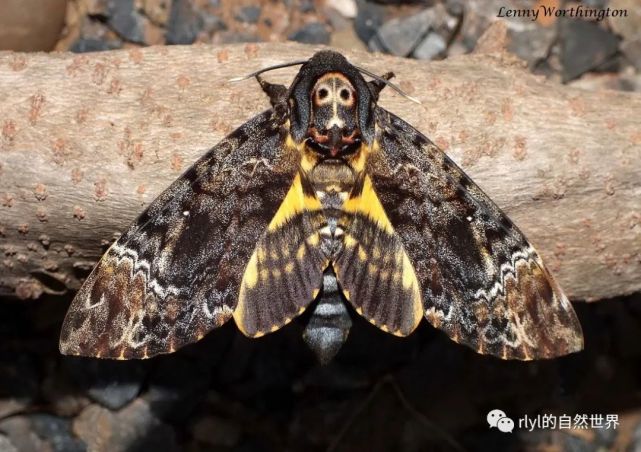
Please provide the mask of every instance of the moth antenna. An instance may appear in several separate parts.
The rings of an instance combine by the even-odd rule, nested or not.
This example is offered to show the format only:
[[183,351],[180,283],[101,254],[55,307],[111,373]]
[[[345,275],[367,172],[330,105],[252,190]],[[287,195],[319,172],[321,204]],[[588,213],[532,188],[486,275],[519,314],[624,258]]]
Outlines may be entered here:
[[423,105],[419,100],[411,96],[406,93],[396,85],[392,83],[388,80],[369,71],[358,66],[354,66],[358,71],[372,78],[377,81],[382,83],[388,86],[399,94],[407,99],[420,105]]
[[297,65],[301,65],[307,63],[308,60],[300,60],[298,61],[290,62],[276,65],[261,69],[257,71],[247,75],[233,78],[228,80],[230,82],[238,82],[243,81],[249,79],[266,72],[277,69],[289,67]]

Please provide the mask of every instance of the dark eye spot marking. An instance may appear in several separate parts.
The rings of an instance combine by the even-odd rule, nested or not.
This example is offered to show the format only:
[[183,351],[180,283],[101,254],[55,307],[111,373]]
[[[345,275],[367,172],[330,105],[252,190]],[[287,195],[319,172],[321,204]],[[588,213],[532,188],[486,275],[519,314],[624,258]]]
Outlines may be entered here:
[[318,90],[318,96],[321,100],[325,99],[328,95],[329,94],[327,89],[323,88],[322,88]]
[[351,94],[348,89],[342,88],[344,89],[341,89],[339,94],[340,94],[341,99],[345,100],[346,101],[350,98]]

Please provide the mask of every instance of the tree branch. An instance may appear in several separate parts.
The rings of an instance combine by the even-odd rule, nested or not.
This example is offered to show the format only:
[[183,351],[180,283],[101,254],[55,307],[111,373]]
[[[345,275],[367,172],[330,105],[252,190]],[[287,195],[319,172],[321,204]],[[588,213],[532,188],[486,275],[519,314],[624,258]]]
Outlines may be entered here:
[[[229,79],[269,65],[309,57],[315,49],[295,44],[251,44],[221,47],[201,46],[134,49],[91,54],[0,54],[0,294],[33,299],[43,292],[57,293],[76,288],[116,234],[126,228],[142,209],[194,160],[233,129],[269,105],[255,81],[230,84]],[[550,83],[527,72],[521,62],[504,53],[467,55],[432,64],[358,52],[345,52],[352,62],[380,74],[394,69],[400,87],[424,103],[419,107],[386,88],[379,103],[404,118],[446,150],[466,171],[509,214],[539,250],[571,298],[593,300],[641,290],[641,130],[641,96],[627,93],[582,91]],[[289,84],[297,68],[289,68],[266,74],[267,80]]]

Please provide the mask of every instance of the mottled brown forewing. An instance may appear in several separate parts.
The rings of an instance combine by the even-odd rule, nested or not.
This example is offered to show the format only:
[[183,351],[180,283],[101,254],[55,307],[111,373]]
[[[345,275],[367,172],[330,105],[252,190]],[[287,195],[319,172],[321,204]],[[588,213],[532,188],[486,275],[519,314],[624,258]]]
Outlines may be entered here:
[[379,150],[371,154],[367,169],[380,200],[414,267],[421,289],[422,300],[427,320],[457,342],[465,344],[479,352],[490,354],[506,359],[530,359],[554,357],[581,350],[583,346],[581,327],[570,303],[543,264],[537,252],[519,230],[476,184],[426,137],[396,116],[379,108],[377,116]]
[[60,352],[67,354],[113,358],[143,358],[170,352],[188,343],[196,341],[213,328],[219,326],[231,317],[236,304],[242,276],[258,239],[263,233],[286,194],[298,169],[298,157],[284,146],[288,133],[272,119],[272,112],[268,111],[247,122],[206,154],[154,201],[148,208],[107,252],[85,282],[72,303],[64,322],[60,340]]

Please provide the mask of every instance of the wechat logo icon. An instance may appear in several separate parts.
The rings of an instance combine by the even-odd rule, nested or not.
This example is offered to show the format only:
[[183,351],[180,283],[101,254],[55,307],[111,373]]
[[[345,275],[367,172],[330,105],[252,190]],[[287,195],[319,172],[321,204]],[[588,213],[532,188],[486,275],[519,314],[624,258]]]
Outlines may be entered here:
[[487,416],[487,421],[490,427],[491,428],[495,427],[499,430],[504,433],[512,433],[514,428],[514,422],[512,419],[508,418],[505,412],[499,409],[494,409],[489,412]]

